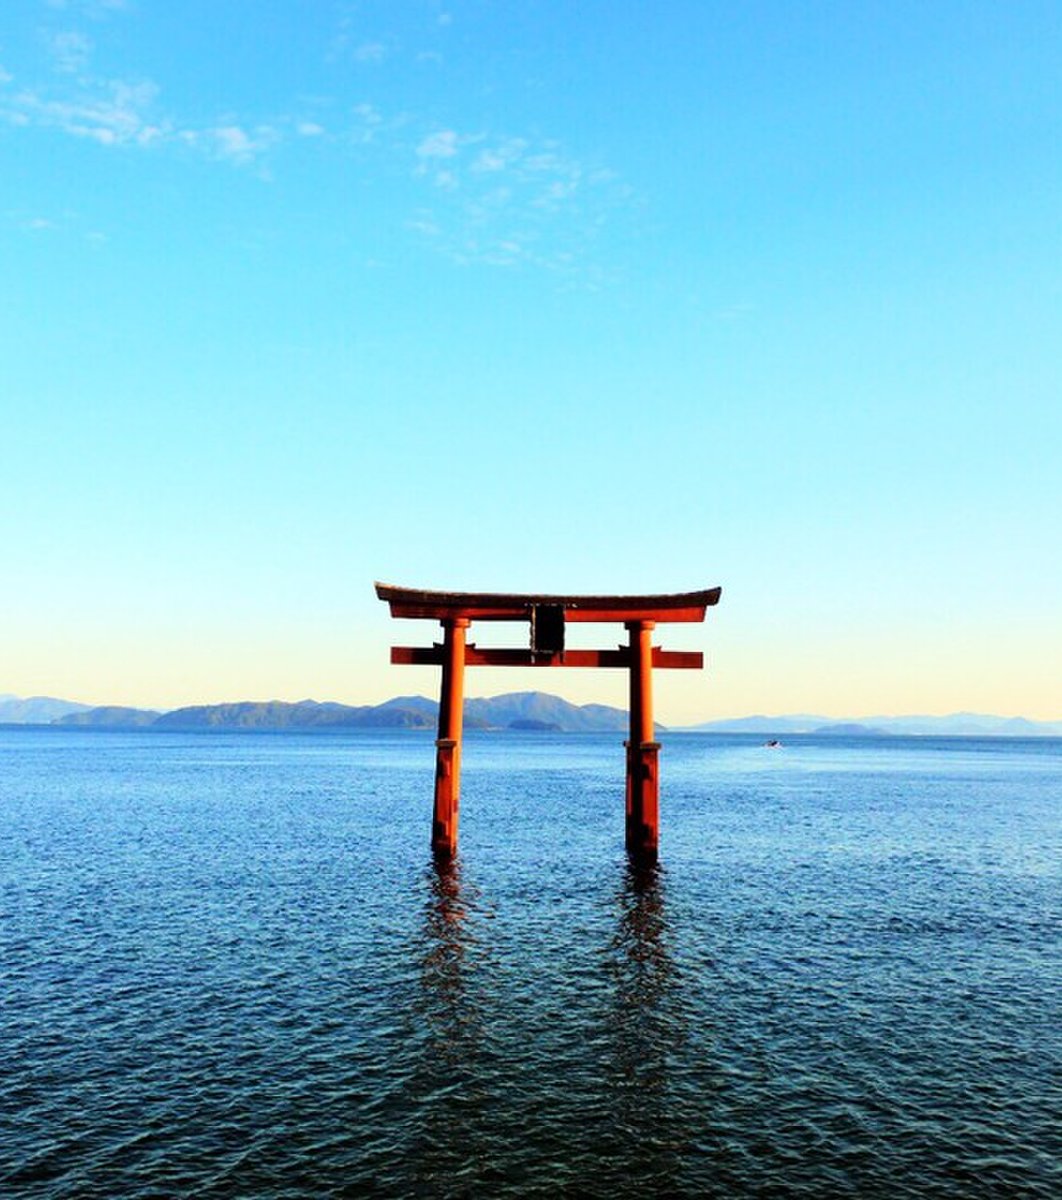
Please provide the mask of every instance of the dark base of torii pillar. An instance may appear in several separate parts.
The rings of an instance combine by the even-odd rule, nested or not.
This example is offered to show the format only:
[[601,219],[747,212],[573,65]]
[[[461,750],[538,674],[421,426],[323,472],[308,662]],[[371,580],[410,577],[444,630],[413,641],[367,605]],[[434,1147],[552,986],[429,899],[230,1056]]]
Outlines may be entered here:
[[625,838],[626,848],[631,857],[641,862],[649,863],[657,861],[659,846],[659,790],[658,757],[660,742],[644,742],[636,746],[629,741],[624,743],[627,753],[626,806]]
[[660,744],[654,740],[654,728],[652,710],[652,654],[651,639],[654,622],[650,621],[627,622],[630,638],[630,737],[626,744],[626,829],[625,834],[626,848],[631,858],[640,863],[654,863],[658,857],[659,833],[659,783],[658,760]]

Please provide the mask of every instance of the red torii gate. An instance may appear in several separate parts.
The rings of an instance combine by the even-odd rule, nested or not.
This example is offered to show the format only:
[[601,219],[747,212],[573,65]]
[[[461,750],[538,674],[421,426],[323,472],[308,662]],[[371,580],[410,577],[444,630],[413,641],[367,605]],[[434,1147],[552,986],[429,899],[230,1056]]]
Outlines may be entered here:
[[[436,854],[445,858],[456,852],[459,810],[460,762],[465,666],[626,667],[630,674],[630,736],[626,744],[626,848],[633,857],[651,861],[657,858],[659,829],[658,743],[653,738],[651,668],[703,668],[702,652],[667,651],[651,645],[651,633],[657,622],[703,622],[707,606],[718,604],[721,588],[669,595],[589,596],[438,592],[410,589],[376,583],[377,596],[389,604],[392,617],[439,620],[445,640],[430,647],[391,647],[392,664],[442,665],[431,845]],[[629,632],[629,645],[610,650],[565,649],[566,622],[622,622]],[[503,648],[482,649],[466,641],[471,621],[527,621],[531,629],[529,650]]]

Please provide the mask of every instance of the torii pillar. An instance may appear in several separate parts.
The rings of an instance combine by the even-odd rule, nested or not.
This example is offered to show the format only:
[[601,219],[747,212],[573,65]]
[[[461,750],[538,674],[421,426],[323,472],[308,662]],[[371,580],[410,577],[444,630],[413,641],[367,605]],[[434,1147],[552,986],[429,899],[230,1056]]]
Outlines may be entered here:
[[[639,862],[655,862],[659,843],[659,743],[655,741],[652,705],[652,668],[702,668],[702,653],[666,651],[650,644],[657,621],[703,621],[707,606],[718,603],[721,589],[666,595],[632,596],[573,596],[482,593],[448,593],[407,589],[376,583],[377,596],[389,603],[393,617],[439,620],[444,640],[430,647],[392,647],[392,663],[442,666],[431,844],[436,856],[449,857],[456,853],[459,816],[461,747],[465,665],[602,667],[627,668],[630,682],[630,726],[626,749],[625,840],[628,853]],[[564,647],[566,622],[621,622],[629,633],[629,644],[614,650],[569,650]],[[530,625],[530,650],[479,648],[467,642],[467,631],[472,621],[524,621]]]
[[442,856],[451,856],[456,852],[459,814],[460,762],[463,715],[466,632],[470,622],[463,617],[443,621],[444,636],[436,760],[433,818],[431,844],[434,854]]
[[660,744],[654,740],[654,725],[652,711],[652,658],[651,635],[656,622],[647,620],[627,623],[630,639],[629,696],[630,735],[627,742],[625,843],[629,854],[640,859],[652,861],[658,856],[659,833],[659,787],[658,756]]

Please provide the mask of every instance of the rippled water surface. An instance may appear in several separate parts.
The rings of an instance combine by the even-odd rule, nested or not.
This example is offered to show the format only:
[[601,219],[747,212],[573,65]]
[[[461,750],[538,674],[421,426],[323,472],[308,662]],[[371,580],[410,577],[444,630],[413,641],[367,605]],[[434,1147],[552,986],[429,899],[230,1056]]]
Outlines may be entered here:
[[672,734],[662,750],[662,867],[653,875],[631,874],[622,851],[622,749],[618,736],[469,735],[465,747],[460,860],[438,872],[427,855],[433,764],[432,739],[415,733],[297,736],[0,730],[0,1193],[31,1197],[606,1196],[1062,1196],[1062,742],[798,739],[773,752],[751,739]]

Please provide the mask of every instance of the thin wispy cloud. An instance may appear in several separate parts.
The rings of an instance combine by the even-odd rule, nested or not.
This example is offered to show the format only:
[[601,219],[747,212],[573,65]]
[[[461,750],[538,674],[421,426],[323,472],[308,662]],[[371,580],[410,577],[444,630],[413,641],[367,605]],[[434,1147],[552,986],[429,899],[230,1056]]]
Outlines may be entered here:
[[431,193],[407,227],[454,261],[506,267],[529,265],[571,274],[580,268],[608,222],[632,208],[633,197],[610,170],[589,167],[565,152],[559,141],[512,136],[495,137],[448,128],[433,131],[414,145],[412,175],[429,186]]
[[435,132],[425,137],[417,146],[415,152],[418,158],[427,160],[436,159],[449,159],[458,153],[459,143],[458,135],[452,130],[447,129]]
[[69,30],[46,34],[48,51],[56,70],[65,74],[80,74],[87,64],[93,49],[93,42],[88,36],[78,31]]
[[450,165],[459,152],[461,140],[454,130],[439,130],[423,138],[416,147],[414,152],[418,161],[414,172],[419,176],[429,176],[435,187],[450,190],[458,187],[458,179]]
[[522,138],[508,138],[480,151],[470,166],[471,171],[478,173],[503,171],[517,163],[527,150],[528,142]]
[[387,55],[387,47],[381,42],[366,42],[354,48],[351,55],[355,62],[366,63],[381,63]]
[[[635,212],[633,197],[613,173],[582,161],[555,139],[426,122],[415,113],[387,110],[366,98],[340,112],[329,95],[313,97],[292,112],[261,115],[232,111],[207,122],[191,123],[165,104],[162,89],[150,78],[102,76],[94,71],[94,39],[71,27],[42,34],[43,72],[31,81],[15,80],[0,67],[0,121],[27,130],[36,128],[88,140],[113,149],[192,152],[238,168],[254,168],[265,179],[283,173],[284,153],[315,143],[315,153],[357,157],[367,171],[382,166],[394,182],[396,217],[412,238],[453,261],[505,267],[534,266],[573,275],[593,260],[604,229]],[[350,14],[342,21],[329,53],[341,52],[354,67],[385,64],[397,49],[383,37],[373,37]],[[117,0],[53,0],[56,13],[98,17],[119,11]],[[449,13],[440,13],[438,25],[449,25]],[[420,56],[410,49],[406,58],[414,62]]]
[[282,131],[268,124],[246,126],[232,120],[198,128],[184,126],[159,111],[159,88],[151,81],[92,80],[81,87],[76,96],[62,100],[30,90],[20,91],[0,105],[0,115],[16,126],[37,126],[93,141],[105,147],[158,148],[168,144],[193,148],[212,158],[242,166],[259,160],[283,139]]
[[0,211],[0,225],[7,225],[32,236],[71,236],[95,244],[101,244],[107,240],[106,235],[94,228],[86,228],[83,217],[75,211],[67,210],[47,215],[39,212],[30,212],[17,210]]
[[[95,47],[93,39],[78,28],[42,29],[38,43],[43,46],[43,70],[33,82],[19,81],[20,87],[8,87],[16,81],[8,72],[0,71],[0,119],[18,127],[42,127],[110,146],[151,144],[167,135],[169,123],[157,115],[158,87],[148,79],[99,77],[90,70]],[[49,6],[57,11],[98,14],[118,6],[51,0]]]
[[360,103],[352,110],[353,124],[347,129],[346,134],[347,139],[357,144],[367,144],[375,141],[385,131],[387,124],[384,117],[374,105],[367,103]]
[[126,10],[129,6],[126,0],[45,0],[45,5],[48,9],[98,20],[108,15]]
[[214,158],[244,164],[255,161],[281,140],[282,134],[274,127],[263,124],[249,129],[233,122],[199,130],[182,130],[179,136],[185,144],[202,149]]
[[379,64],[389,57],[395,47],[389,39],[368,34],[359,11],[350,9],[340,16],[327,53],[327,58],[332,61],[350,61],[356,64]]
[[[248,126],[226,118],[213,125],[196,127],[185,124],[162,110],[159,85],[148,79],[106,78],[92,73],[93,40],[77,30],[50,31],[44,38],[51,73],[42,83],[0,93],[0,117],[16,127],[40,127],[112,147],[157,147],[168,143],[195,148],[214,158],[243,166],[256,160],[281,139],[280,131],[266,124]],[[13,80],[0,78],[0,85]]]
[[93,140],[102,145],[150,145],[167,136],[170,131],[166,122],[154,118],[153,111],[158,90],[150,81],[130,82],[119,80],[93,81],[91,86],[79,88],[77,95],[60,99],[32,90],[21,90],[0,104],[0,114],[17,126],[34,125]]

